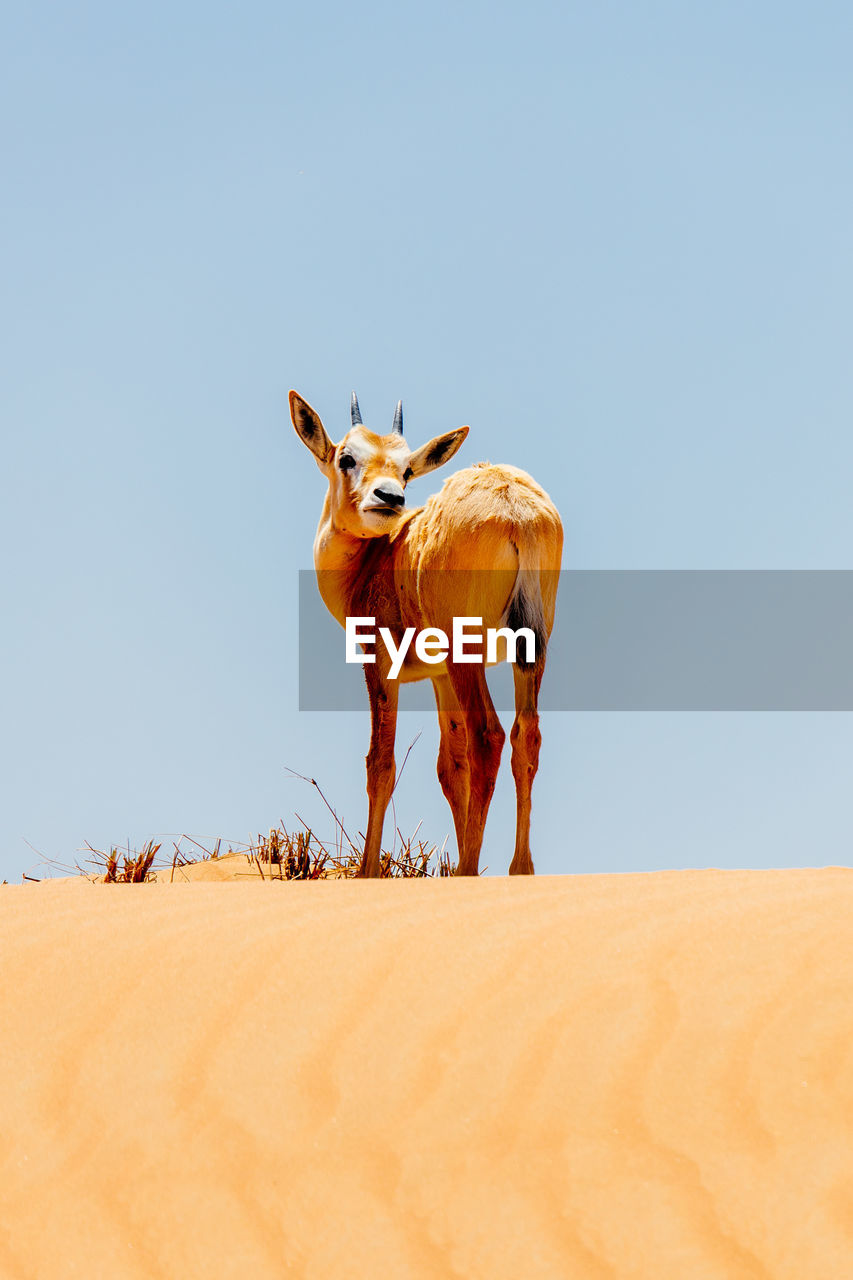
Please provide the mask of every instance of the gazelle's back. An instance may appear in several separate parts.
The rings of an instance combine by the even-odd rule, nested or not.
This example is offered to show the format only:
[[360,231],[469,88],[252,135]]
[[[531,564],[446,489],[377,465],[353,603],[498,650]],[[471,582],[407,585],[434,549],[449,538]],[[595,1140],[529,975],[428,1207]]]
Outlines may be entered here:
[[562,542],[562,526],[558,512],[543,488],[524,471],[506,464],[480,463],[452,474],[437,494],[428,499],[424,506],[413,513],[405,531],[406,551],[402,553],[410,559],[412,568],[484,569],[501,567],[507,560],[502,550],[506,543],[527,544],[532,538],[541,544],[542,567],[559,568]]
[[539,573],[546,624],[550,632],[562,547],[562,525],[556,508],[542,487],[525,472],[511,465],[480,463],[452,474],[439,492],[414,513],[394,539],[394,568],[405,573],[408,589],[417,590],[422,614],[433,626],[446,627],[454,615],[482,617],[484,626],[498,626],[519,571]]

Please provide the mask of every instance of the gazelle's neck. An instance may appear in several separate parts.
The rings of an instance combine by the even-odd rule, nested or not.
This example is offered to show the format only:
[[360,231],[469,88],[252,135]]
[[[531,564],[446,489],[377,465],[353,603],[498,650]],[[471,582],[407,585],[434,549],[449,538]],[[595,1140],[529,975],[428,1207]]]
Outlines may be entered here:
[[358,565],[362,548],[360,540],[340,529],[334,525],[327,496],[314,540],[313,555],[319,590],[326,606],[341,624],[345,625],[347,610],[347,583]]
[[345,570],[350,567],[363,548],[364,540],[356,537],[339,528],[334,524],[327,499],[325,503],[315,537],[313,551],[314,565],[317,572]]
[[321,596],[329,610],[343,626],[350,608],[352,590],[363,576],[370,576],[401,563],[408,564],[407,552],[409,525],[421,508],[406,512],[389,534],[376,537],[359,537],[348,532],[335,524],[328,495],[324,504],[314,543],[314,564]]

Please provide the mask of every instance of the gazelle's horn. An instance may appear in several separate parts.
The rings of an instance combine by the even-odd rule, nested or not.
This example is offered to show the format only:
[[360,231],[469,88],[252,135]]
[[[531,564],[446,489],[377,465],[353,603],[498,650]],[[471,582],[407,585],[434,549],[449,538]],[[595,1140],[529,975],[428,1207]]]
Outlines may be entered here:
[[395,412],[392,431],[402,436],[403,432],[403,422],[402,401],[398,401]]
[[352,394],[351,405],[351,418],[353,426],[359,425],[363,425],[356,393],[353,390]]

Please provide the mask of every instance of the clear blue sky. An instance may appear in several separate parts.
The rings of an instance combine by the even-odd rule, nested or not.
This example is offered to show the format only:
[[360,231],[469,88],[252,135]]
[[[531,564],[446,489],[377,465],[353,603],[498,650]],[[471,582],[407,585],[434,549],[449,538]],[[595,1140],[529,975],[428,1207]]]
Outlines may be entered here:
[[[851,313],[853,294],[853,10],[844,3],[594,4],[272,4],[9,4],[0,20],[3,163],[0,417],[3,421],[0,874],[15,880],[43,854],[69,863],[81,847],[183,832],[240,839],[295,812],[327,829],[316,799],[284,766],[316,776],[352,828],[364,827],[367,716],[296,711],[297,569],[308,567],[324,484],[287,420],[286,392],[294,386],[318,409],[335,439],[346,429],[349,390],[357,388],[366,421],[386,428],[401,396],[411,445],[465,422],[472,431],[453,467],[485,458],[519,464],[543,482],[564,514],[567,568],[853,568]],[[846,862],[850,857],[853,718],[842,715],[553,714],[546,717],[531,841],[541,872]],[[433,771],[437,734],[430,715],[402,716],[398,753],[423,728],[397,794],[397,819],[440,843],[452,824]],[[507,756],[482,861],[504,873],[511,855],[514,802]],[[439,472],[413,487],[423,499],[443,478]]]

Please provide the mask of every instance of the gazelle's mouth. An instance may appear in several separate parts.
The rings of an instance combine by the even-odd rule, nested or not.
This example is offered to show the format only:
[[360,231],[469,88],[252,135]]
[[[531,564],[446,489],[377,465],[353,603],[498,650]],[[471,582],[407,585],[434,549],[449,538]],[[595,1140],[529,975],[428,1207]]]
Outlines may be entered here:
[[400,507],[381,505],[363,507],[363,511],[377,514],[390,516],[399,514],[403,509]]

